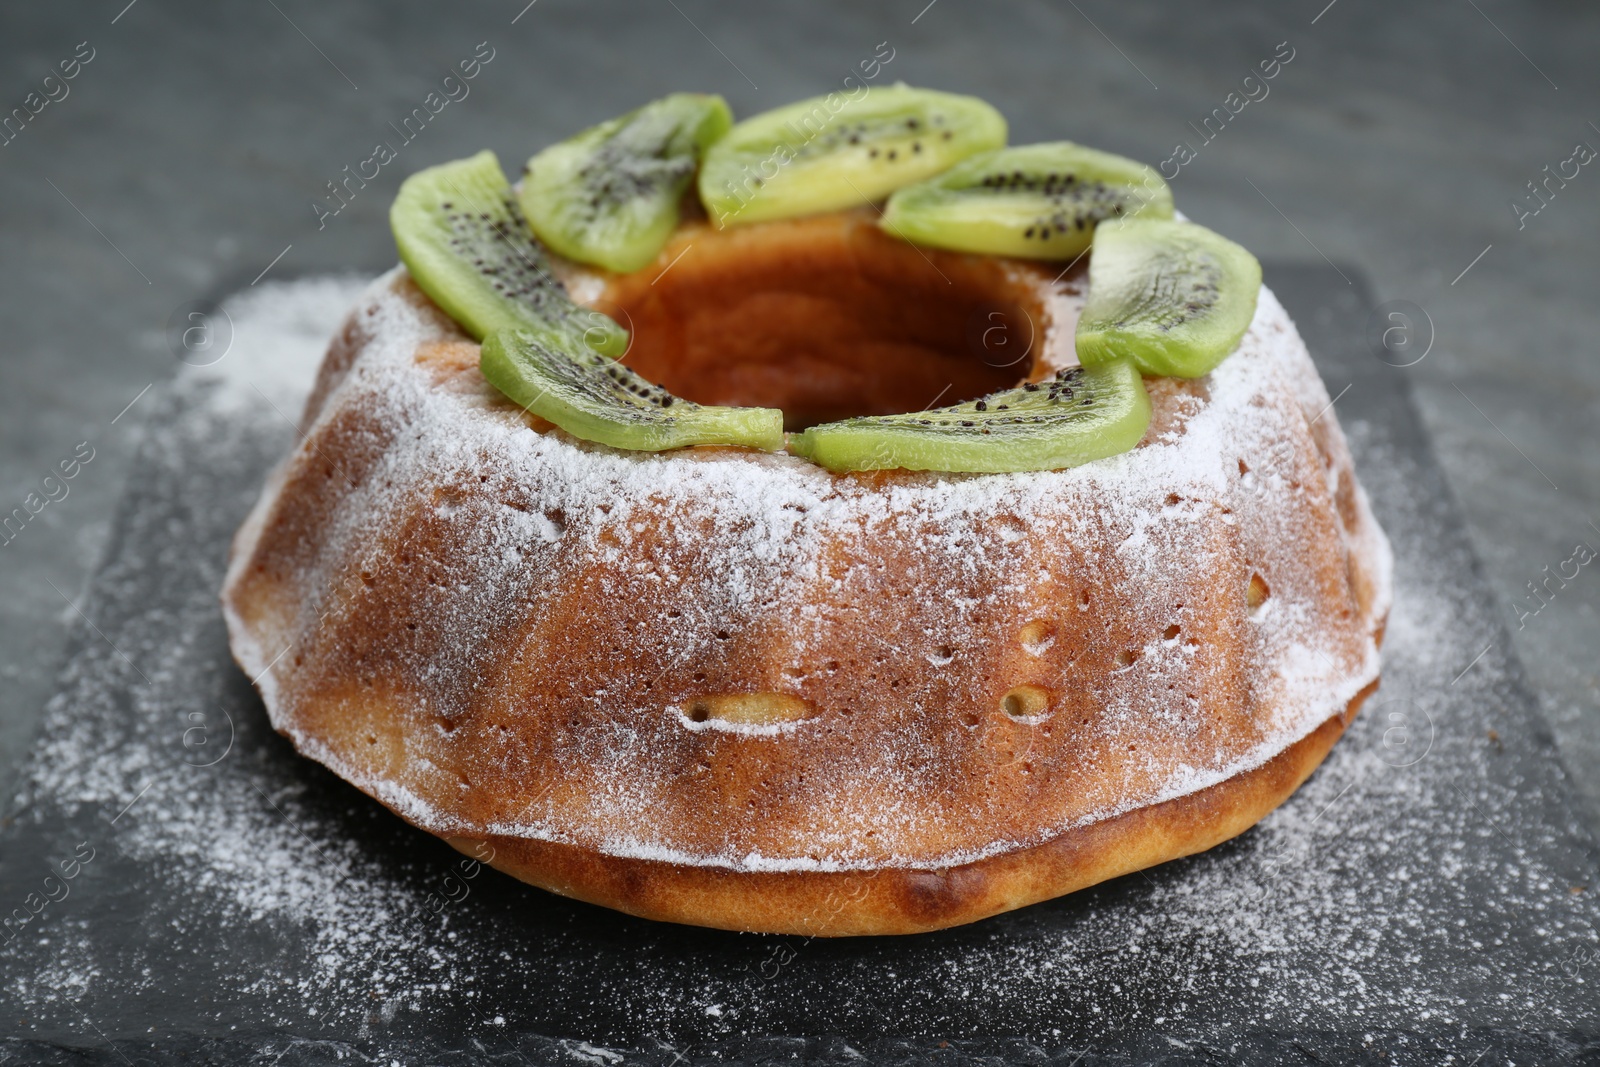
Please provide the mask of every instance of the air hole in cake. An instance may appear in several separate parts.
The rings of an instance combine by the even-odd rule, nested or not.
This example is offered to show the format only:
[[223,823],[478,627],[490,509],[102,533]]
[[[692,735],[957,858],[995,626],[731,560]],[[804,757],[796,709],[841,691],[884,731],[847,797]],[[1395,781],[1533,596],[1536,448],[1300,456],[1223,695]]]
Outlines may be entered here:
[[626,365],[680,397],[706,404],[782,408],[789,432],[849,416],[910,412],[972,400],[1016,384],[1031,372],[1046,317],[1037,295],[999,260],[926,251],[883,232],[863,214],[860,225],[841,226],[827,219],[751,225],[700,233],[669,271],[608,276],[602,291],[589,301],[632,327]]
[[1250,469],[1243,458],[1239,458],[1237,462],[1238,464],[1238,470],[1241,477],[1248,474]]
[[1126,667],[1132,665],[1139,657],[1139,651],[1130,649],[1123,649],[1117,653],[1115,660],[1117,667]]
[[1057,633],[1057,627],[1052,620],[1039,619],[1028,623],[1019,631],[1018,640],[1024,651],[1033,656],[1040,656],[1053,644]]
[[952,646],[946,645],[937,646],[926,658],[933,666],[943,666],[952,662],[955,652]]
[[801,699],[788,694],[770,692],[717,694],[704,696],[689,703],[682,712],[684,718],[695,724],[714,722],[737,726],[757,727],[796,722],[812,715],[811,706]]
[[1180,633],[1180,628],[1176,623],[1163,630],[1163,636],[1164,640],[1171,641],[1176,639]]
[[1026,524],[1019,517],[1010,515],[1003,515],[996,518],[992,524],[1002,542],[1009,543],[1014,543],[1021,540],[1027,536],[1028,532]]
[[1268,584],[1258,571],[1251,575],[1246,592],[1246,604],[1252,613],[1256,612],[1266,603],[1270,596],[1270,589]]
[[1032,720],[1045,713],[1050,706],[1050,693],[1045,689],[1037,685],[1025,684],[1010,689],[1002,698],[1000,704],[1001,710],[1011,718],[1021,720]]

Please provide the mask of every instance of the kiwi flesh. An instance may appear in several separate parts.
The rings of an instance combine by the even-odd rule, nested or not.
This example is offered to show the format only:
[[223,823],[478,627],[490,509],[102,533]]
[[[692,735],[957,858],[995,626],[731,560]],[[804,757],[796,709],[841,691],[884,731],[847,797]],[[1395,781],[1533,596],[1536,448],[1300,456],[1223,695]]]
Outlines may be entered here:
[[706,152],[699,178],[700,197],[718,227],[833,211],[877,201],[899,187],[937,174],[965,157],[1005,145],[1007,122],[992,106],[977,98],[898,85],[863,90],[860,96],[832,93],[772,110],[739,122]]
[[732,124],[732,113],[721,96],[677,92],[545,149],[529,160],[517,197],[535,234],[556,253],[621,274],[639,270],[655,259],[679,222],[679,204],[706,147],[727,132]]
[[766,408],[702,406],[675,396],[628,368],[586,346],[554,347],[546,334],[522,329],[503,329],[488,336],[481,349],[480,368],[485,378],[513,401],[578,438],[628,450],[659,451],[695,445],[729,445],[776,451],[784,447],[781,410]]
[[889,231],[915,243],[963,252],[1044,259],[1073,259],[1089,247],[1097,222],[1120,217],[1172,218],[1173,202],[1169,187],[1153,168],[1126,158],[1064,141],[1003,148],[968,158],[943,173],[895,192],[887,203],[882,223]]
[[865,416],[814,426],[791,438],[790,450],[831,470],[911,469],[956,472],[1010,472],[1060,469],[1125,452],[1137,446],[1151,419],[1151,405],[1138,371],[1126,360],[1091,367],[1075,367],[1057,372],[1052,378],[992,394],[981,399],[935,410],[888,416]]
[[402,260],[418,286],[478,341],[501,328],[524,328],[607,354],[620,354],[628,348],[628,332],[604,315],[574,304],[551,271],[548,255],[529,229],[495,154],[486,150],[474,156],[419,171],[404,180],[390,211],[391,228]]
[[1208,373],[1237,347],[1253,318],[1261,285],[1260,263],[1244,248],[1199,225],[1184,221],[1137,218],[1100,226],[1095,233],[1088,268],[1089,293],[1075,330],[1077,356],[1085,366],[1130,359],[1144,374],[1194,378]]

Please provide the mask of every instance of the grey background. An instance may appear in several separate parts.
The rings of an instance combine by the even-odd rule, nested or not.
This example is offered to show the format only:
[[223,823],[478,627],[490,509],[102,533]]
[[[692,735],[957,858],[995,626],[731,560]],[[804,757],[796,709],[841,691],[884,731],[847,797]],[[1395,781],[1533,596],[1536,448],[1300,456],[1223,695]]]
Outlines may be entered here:
[[[247,286],[282,253],[266,277],[384,268],[394,259],[385,210],[404,173],[489,146],[512,164],[543,144],[673,89],[720,91],[742,115],[830,89],[884,40],[895,50],[883,77],[984,96],[1009,116],[1014,143],[1066,137],[1156,163],[1183,139],[1200,151],[1172,184],[1183,210],[1273,261],[1331,262],[1382,300],[1410,300],[1425,310],[1436,332],[1427,357],[1407,372],[1520,654],[1594,817],[1600,806],[1598,566],[1586,568],[1520,629],[1515,605],[1581,542],[1600,550],[1600,365],[1596,361],[1600,162],[1588,166],[1520,229],[1508,202],[1582,140],[1600,148],[1600,9],[1573,3],[1458,0],[1403,6],[1380,0],[1183,4],[907,2],[714,5],[698,0],[652,3],[324,4],[276,0],[228,5],[116,0],[89,5],[6,6],[0,17],[0,107],[9,112],[84,40],[96,51],[69,88],[0,153],[0,513],[9,512],[84,440],[96,457],[0,554],[0,778],[11,778],[53,685],[67,623],[106,542],[151,385],[175,371],[164,328],[176,308]],[[346,165],[356,165],[481,40],[496,51],[466,100],[448,107],[321,232],[311,204]],[[1191,129],[1285,40],[1295,52],[1262,101],[1248,105],[1210,145]],[[1461,667],[1483,650],[1462,641]]]

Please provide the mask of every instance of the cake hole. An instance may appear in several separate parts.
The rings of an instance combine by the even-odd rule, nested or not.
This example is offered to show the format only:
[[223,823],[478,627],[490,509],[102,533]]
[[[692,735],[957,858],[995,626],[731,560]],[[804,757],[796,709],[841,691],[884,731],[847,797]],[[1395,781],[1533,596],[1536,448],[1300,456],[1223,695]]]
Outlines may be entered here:
[[1026,684],[1012,688],[1001,698],[1000,707],[1005,714],[1014,719],[1031,719],[1043,714],[1048,710],[1050,703],[1050,691],[1036,685]]
[[1054,643],[1057,633],[1057,626],[1052,620],[1038,619],[1027,624],[1018,632],[1018,641],[1024,651],[1035,657],[1040,656]]
[[1165,501],[1165,505],[1169,507],[1177,505],[1182,501],[1178,494],[1173,493],[1166,496]]
[[1091,601],[1091,592],[1086,588],[1081,591],[1079,602],[1079,608],[1086,611],[1090,607]]
[[1243,458],[1239,458],[1237,462],[1239,474],[1242,477],[1248,474],[1250,469]]
[[1266,603],[1270,596],[1270,589],[1268,584],[1258,571],[1251,575],[1246,592],[1246,603],[1252,613],[1256,612]]
[[962,717],[963,724],[969,728],[976,728],[981,723],[981,717],[977,714],[973,712],[967,712]]
[[632,326],[626,365],[683,398],[705,404],[780,408],[789,432],[845,417],[899,413],[971,400],[1014,385],[1031,372],[1046,316],[1037,293],[1001,261],[953,255],[908,244],[865,218],[823,216],[774,227],[739,226],[696,234],[692,254],[675,260],[670,273],[648,270],[611,277],[593,302]]
[[1138,659],[1140,654],[1138,650],[1124,649],[1116,654],[1115,661],[1118,667],[1126,667],[1131,665]]
[[956,652],[951,645],[939,645],[926,657],[933,666],[943,666],[951,663]]
[[1163,636],[1164,640],[1171,641],[1176,639],[1179,635],[1181,631],[1179,624],[1172,624],[1163,631]]
[[683,714],[693,723],[702,723],[713,719],[733,724],[750,725],[764,725],[796,721],[810,717],[812,713],[811,706],[799,698],[788,694],[769,692],[706,695],[690,703]]
[[1011,515],[1003,515],[998,517],[993,521],[993,525],[996,530],[1001,541],[1008,543],[1014,543],[1021,540],[1027,536],[1028,528],[1021,518]]

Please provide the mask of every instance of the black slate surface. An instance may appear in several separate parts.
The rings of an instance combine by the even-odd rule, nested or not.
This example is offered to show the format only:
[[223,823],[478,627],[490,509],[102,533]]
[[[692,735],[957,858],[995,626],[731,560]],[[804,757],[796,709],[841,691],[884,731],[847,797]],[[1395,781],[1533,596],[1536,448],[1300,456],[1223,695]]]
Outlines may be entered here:
[[654,924],[548,896],[466,861],[296,754],[268,728],[259,700],[229,659],[215,597],[230,535],[294,431],[265,399],[252,411],[216,402],[215,385],[183,377],[160,398],[125,494],[108,558],[84,598],[45,733],[0,835],[0,915],[23,916],[0,936],[0,1063],[811,1063],[1456,1062],[1600,1062],[1600,911],[1596,845],[1574,816],[1569,785],[1493,610],[1399,371],[1367,349],[1368,301],[1328,268],[1280,267],[1267,275],[1308,338],[1356,454],[1359,473],[1395,546],[1397,582],[1382,688],[1312,782],[1254,831],[1207,854],[958,930],[913,938],[829,941],[730,934]]

